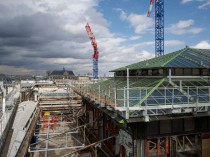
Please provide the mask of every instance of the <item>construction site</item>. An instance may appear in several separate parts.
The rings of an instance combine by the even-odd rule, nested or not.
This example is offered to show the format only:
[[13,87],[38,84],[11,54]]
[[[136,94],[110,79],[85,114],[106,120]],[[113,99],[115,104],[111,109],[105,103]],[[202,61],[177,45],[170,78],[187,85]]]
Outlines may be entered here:
[[164,0],[151,0],[148,15],[149,17],[152,10],[152,6],[155,5],[155,27],[155,57],[111,70],[115,76],[107,78],[100,78],[98,74],[99,69],[98,64],[99,54],[97,42],[89,24],[84,25],[86,30],[94,51],[92,56],[93,60],[93,77],[87,77],[75,76],[72,71],[63,70],[49,73],[49,79],[43,80],[22,80],[5,83],[0,84],[1,117],[0,134],[0,156],[5,157],[210,157],[210,151],[210,49],[205,49],[191,48],[187,46],[180,50],[164,53],[164,16],[163,12],[164,6]]
[[113,156],[129,157],[133,156],[137,157],[142,156],[176,156],[197,157],[201,156],[205,157],[209,156],[210,128],[209,108],[210,104],[210,82],[209,78],[210,71],[209,66],[210,54],[210,50],[202,49],[183,48],[184,49],[137,63],[133,64],[113,70],[115,77],[105,80],[92,81],[90,80],[74,80],[40,81],[35,82],[21,81],[19,85],[15,83],[10,95],[10,99],[6,98],[6,108],[1,120],[1,144],[2,156],[36,156],[100,156],[115,157]]

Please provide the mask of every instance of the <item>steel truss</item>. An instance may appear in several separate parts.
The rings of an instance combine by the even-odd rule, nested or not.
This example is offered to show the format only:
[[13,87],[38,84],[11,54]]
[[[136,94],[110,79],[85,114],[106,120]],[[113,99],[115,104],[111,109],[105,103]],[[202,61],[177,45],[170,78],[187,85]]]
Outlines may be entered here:
[[164,55],[164,0],[155,0],[155,56],[158,57],[162,55]]

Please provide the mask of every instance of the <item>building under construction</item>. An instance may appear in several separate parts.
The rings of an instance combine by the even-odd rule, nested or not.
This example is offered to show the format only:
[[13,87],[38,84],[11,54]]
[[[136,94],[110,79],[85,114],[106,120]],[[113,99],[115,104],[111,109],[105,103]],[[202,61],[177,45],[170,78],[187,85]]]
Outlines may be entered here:
[[210,50],[185,48],[181,50],[148,60],[126,66],[112,71],[115,72],[115,77],[108,80],[91,85],[76,88],[77,92],[84,97],[84,105],[86,105],[86,112],[88,112],[89,122],[97,121],[93,126],[96,134],[100,140],[115,136],[111,141],[107,141],[107,146],[109,146],[113,155],[126,156],[209,156],[208,146],[209,144],[209,133],[210,127],[209,122],[210,88],[209,72],[210,62]]
[[[120,68],[111,71],[115,73],[114,77],[103,81],[98,80],[93,82],[88,80],[84,81],[74,80],[57,80],[45,82],[41,81],[32,83],[22,82],[15,92],[21,94],[18,100],[18,94],[14,94],[16,103],[12,105],[14,109],[6,110],[5,112],[15,116],[13,126],[9,126],[1,125],[1,148],[2,156],[17,156],[21,157],[26,156],[36,156],[91,157],[156,157],[209,157],[210,153],[209,149],[210,143],[210,120],[209,116],[210,106],[210,50],[200,49],[184,48],[184,49]],[[8,133],[4,133],[4,127],[8,132]]]

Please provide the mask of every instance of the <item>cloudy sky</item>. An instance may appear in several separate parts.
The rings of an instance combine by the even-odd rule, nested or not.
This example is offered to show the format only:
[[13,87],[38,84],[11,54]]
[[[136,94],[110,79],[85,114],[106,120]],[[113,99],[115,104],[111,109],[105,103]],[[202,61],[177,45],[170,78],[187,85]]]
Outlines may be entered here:
[[[100,56],[99,57],[99,75],[109,74],[108,71],[122,66],[150,58],[154,56],[154,10],[150,17],[146,16],[149,5],[149,0],[0,0],[0,73],[15,74],[42,74],[49,70],[58,70],[64,67],[68,70],[72,70],[77,74],[81,74],[92,73],[92,56],[93,50],[85,29],[86,22],[89,22],[98,44]],[[210,0],[165,0],[165,53],[172,52],[184,48],[186,44],[191,47],[204,48],[210,48]]]

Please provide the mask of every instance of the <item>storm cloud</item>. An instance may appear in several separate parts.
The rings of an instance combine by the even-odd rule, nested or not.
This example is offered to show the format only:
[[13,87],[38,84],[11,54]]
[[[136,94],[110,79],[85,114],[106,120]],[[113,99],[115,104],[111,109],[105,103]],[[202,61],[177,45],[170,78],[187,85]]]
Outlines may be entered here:
[[[100,57],[99,60],[99,69],[101,74],[119,66],[138,61],[140,57],[135,54],[136,50],[142,48],[146,44],[134,44],[128,47],[121,44],[129,39],[129,37],[120,37],[109,31],[109,21],[106,20],[98,8],[99,4],[99,0],[50,0],[1,0],[0,5],[0,72],[6,72],[8,67],[8,72],[20,73],[29,72],[34,73],[38,71],[43,72],[50,70],[62,69],[63,65],[67,70],[73,70],[76,74],[92,72],[92,57],[93,49],[87,35],[85,28],[86,23],[89,22],[97,39],[99,46]],[[153,56],[148,52],[143,51],[139,53],[142,59],[143,59]],[[128,62],[127,58],[131,58]],[[143,55],[146,58],[142,58]]]
[[[84,28],[87,21],[85,19],[91,17],[86,14],[81,14],[89,11],[86,11],[93,8],[97,14],[91,1],[87,2],[82,0],[81,3],[74,1],[69,2],[64,0],[56,2],[46,0],[42,1],[30,1],[19,0],[21,1],[4,0],[0,2],[0,21],[1,19],[0,28],[0,65],[9,66],[25,68],[31,69],[36,71],[42,69],[43,71],[56,69],[60,68],[64,65],[72,70],[76,70],[78,69],[73,69],[77,63],[87,63],[91,61],[91,56],[88,51],[91,51],[91,46]],[[78,25],[82,26],[79,31]],[[70,59],[69,63],[64,60]],[[92,3],[97,5],[97,2]],[[75,6],[77,9],[73,9]],[[71,60],[75,58],[75,61]]]

